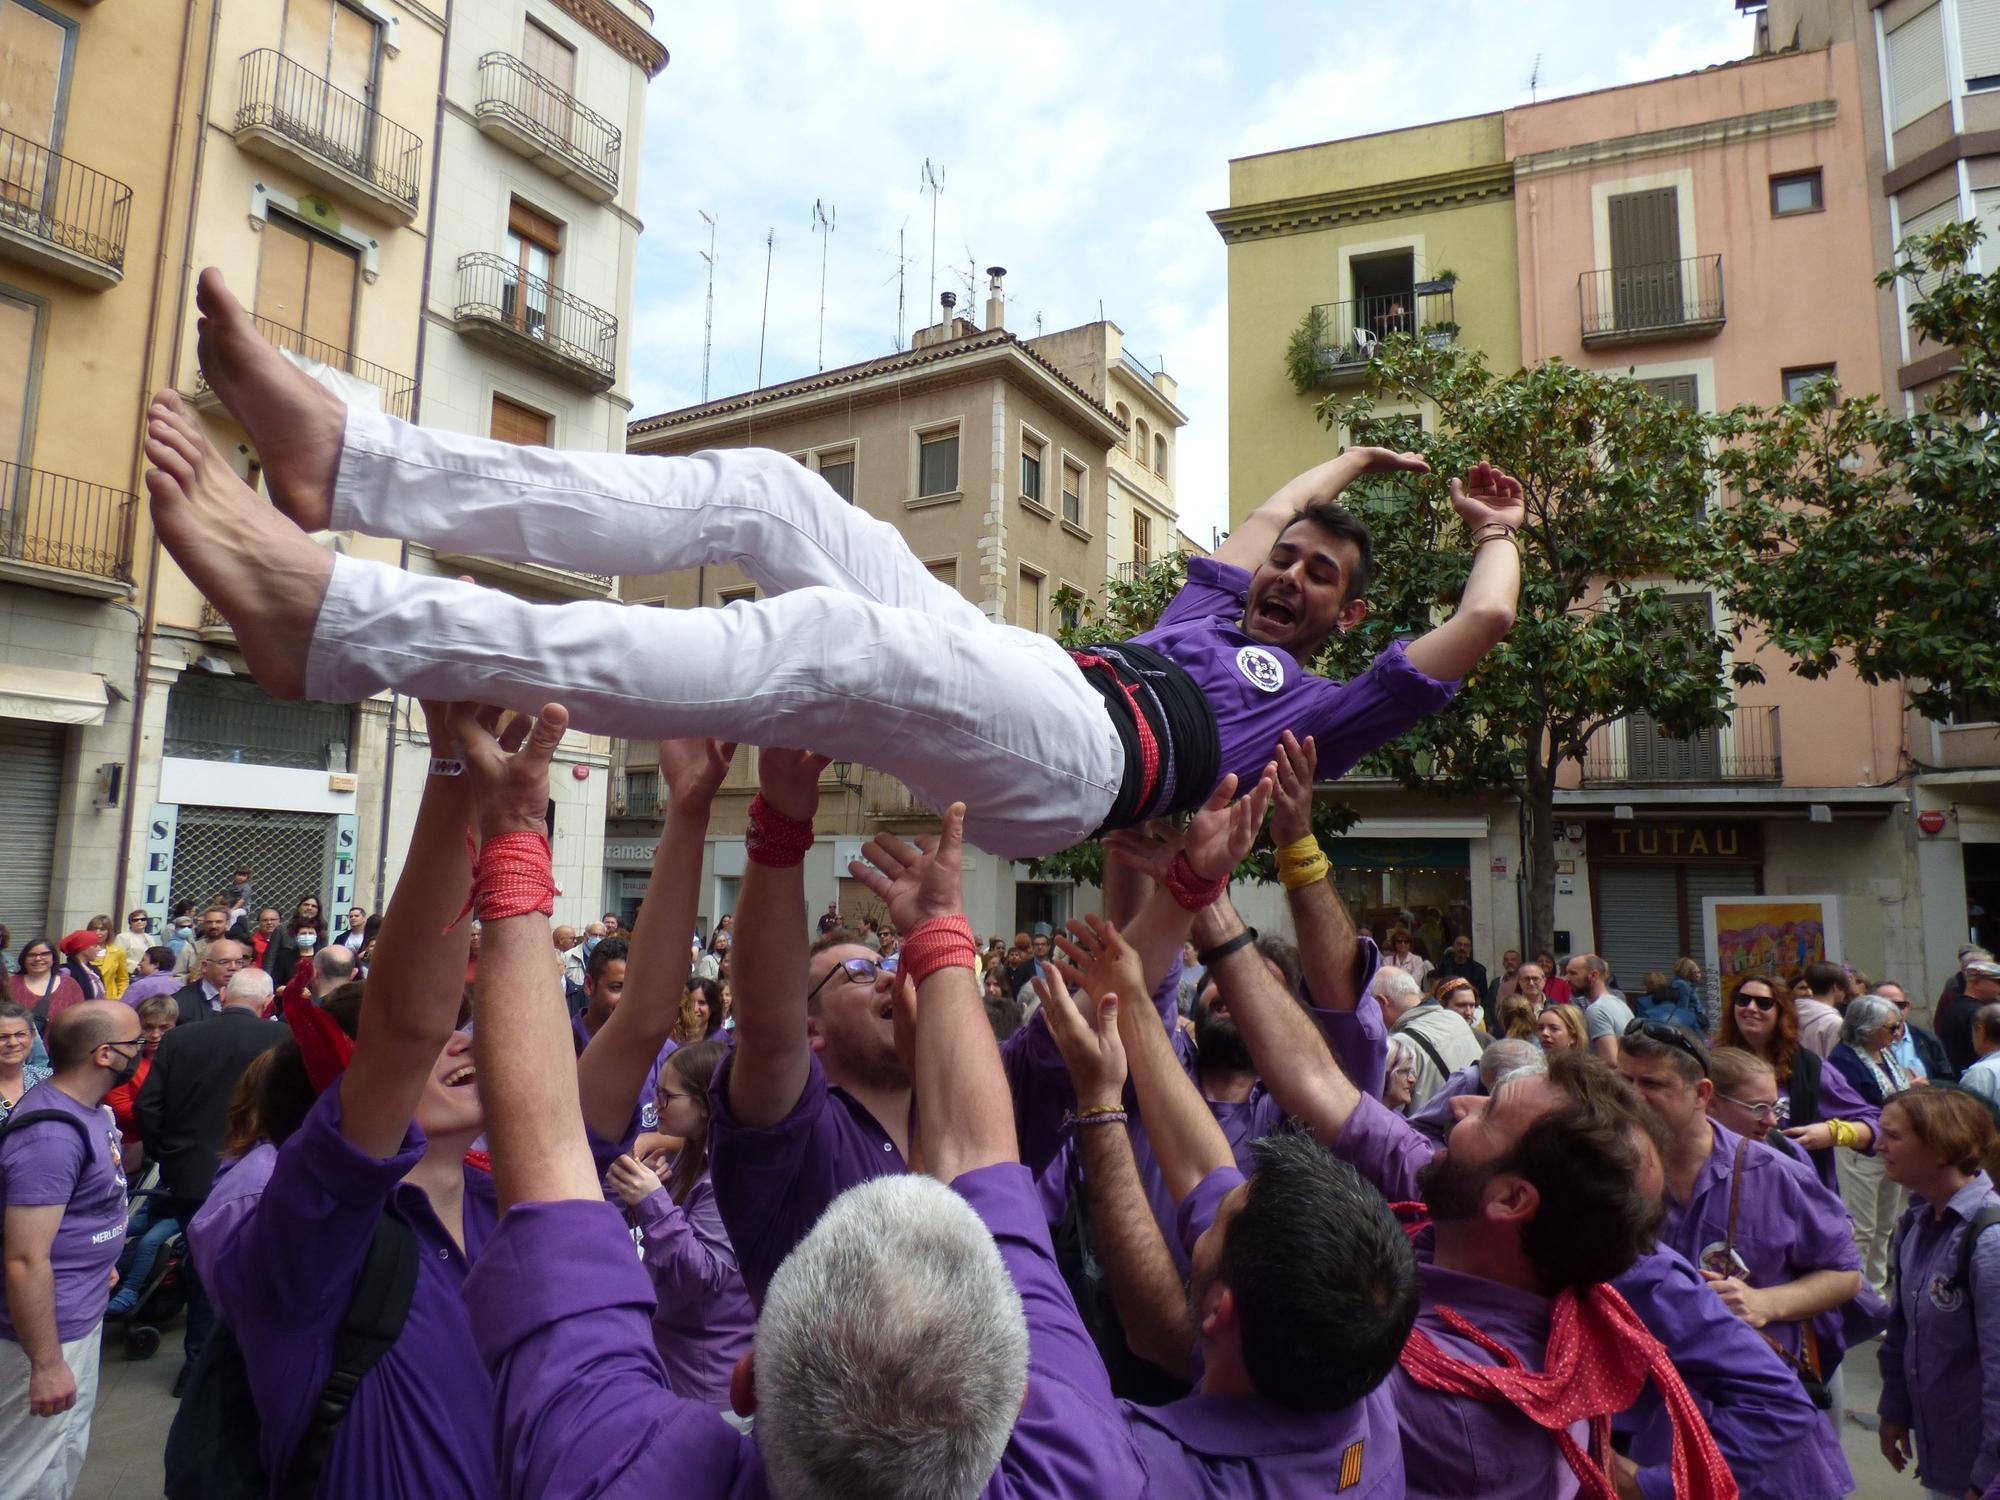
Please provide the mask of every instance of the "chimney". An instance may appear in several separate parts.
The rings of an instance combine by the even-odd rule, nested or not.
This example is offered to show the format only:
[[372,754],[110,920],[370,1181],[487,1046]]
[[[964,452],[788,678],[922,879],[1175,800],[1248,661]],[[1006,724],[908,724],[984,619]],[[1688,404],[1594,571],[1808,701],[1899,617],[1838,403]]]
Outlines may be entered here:
[[937,324],[916,330],[912,336],[911,345],[912,350],[923,349],[949,342],[962,335],[961,324],[954,316],[956,294],[950,291],[939,293],[940,319]]
[[989,279],[989,292],[985,312],[985,330],[990,331],[1004,329],[1004,302],[1002,284],[1006,269],[1000,266],[991,266],[985,269]]
[[949,328],[954,318],[954,310],[957,299],[955,293],[948,290],[940,294],[941,316],[939,325]]

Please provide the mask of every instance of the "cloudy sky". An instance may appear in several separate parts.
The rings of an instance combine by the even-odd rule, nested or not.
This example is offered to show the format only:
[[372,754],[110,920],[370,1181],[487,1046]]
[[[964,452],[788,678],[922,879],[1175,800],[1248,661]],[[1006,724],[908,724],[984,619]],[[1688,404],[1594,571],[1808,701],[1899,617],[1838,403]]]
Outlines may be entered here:
[[[700,401],[709,213],[718,221],[710,398],[756,387],[768,231],[775,230],[762,378],[771,384],[819,369],[822,247],[827,251],[823,364],[829,368],[890,353],[897,345],[898,231],[907,257],[904,332],[932,321],[932,201],[922,182],[926,159],[944,169],[937,209],[936,287],[964,294],[966,267],[1007,266],[1008,327],[1028,334],[1110,317],[1138,357],[1175,375],[1190,423],[1182,435],[1176,488],[1185,529],[1203,541],[1226,517],[1225,251],[1205,213],[1227,203],[1227,161],[1233,157],[1522,104],[1539,57],[1541,98],[1699,68],[1748,53],[1751,29],[1727,0],[1656,0],[1628,8],[1589,0],[1408,0],[1396,5],[1311,0],[1082,6],[1039,0],[989,0],[980,6],[880,0],[769,0],[683,7],[654,0],[672,63],[650,88],[644,147],[640,260],[633,324],[635,417]],[[833,207],[831,237],[813,231],[815,200]]]

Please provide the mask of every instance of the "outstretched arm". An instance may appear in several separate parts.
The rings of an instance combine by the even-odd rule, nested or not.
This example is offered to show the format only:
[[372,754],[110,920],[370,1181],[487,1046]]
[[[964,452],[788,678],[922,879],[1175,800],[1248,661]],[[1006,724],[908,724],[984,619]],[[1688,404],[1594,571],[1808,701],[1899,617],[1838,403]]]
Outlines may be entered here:
[[1408,661],[1431,677],[1446,682],[1464,677],[1512,628],[1519,602],[1521,562],[1516,535],[1526,516],[1521,483],[1497,468],[1483,462],[1475,465],[1463,480],[1451,480],[1451,502],[1474,539],[1474,562],[1457,610],[1451,618],[1407,647]]
[[670,789],[664,830],[628,954],[627,983],[622,997],[577,1064],[585,1122],[602,1141],[622,1139],[650,1068],[674,1027],[691,963],[687,938],[697,915],[703,850],[713,796],[727,772],[735,747],[704,739],[660,742],[660,765]]
[[1367,473],[1394,472],[1428,473],[1429,465],[1415,452],[1397,453],[1386,448],[1356,447],[1293,478],[1268,498],[1240,525],[1232,531],[1214,555],[1218,562],[1254,571],[1264,560],[1283,530],[1309,502],[1336,499],[1354,480]]
[[[470,940],[470,920],[458,921],[472,877],[466,846],[473,801],[469,775],[432,775],[426,778],[406,860],[384,915],[370,968],[369,1002],[363,1009],[353,1057],[340,1082],[341,1133],[361,1154],[381,1160],[400,1151],[427,1080],[458,1019]],[[426,702],[422,705],[434,753],[440,760],[454,755],[455,723],[460,719],[497,727],[499,712]],[[510,749],[526,735],[530,721],[518,717],[505,730]]]
[[[519,1204],[574,1199],[602,1202],[602,1190],[582,1122],[570,1026],[565,1012],[549,993],[550,924],[547,914],[533,911],[483,920],[481,961],[475,983],[475,1055],[498,1196],[503,1212]],[[481,837],[488,842],[507,833],[543,831],[550,762],[569,719],[565,708],[545,705],[520,751],[512,754],[470,710],[454,714],[453,723],[473,788]]]
[[[777,866],[749,861],[738,898],[737,940],[733,947],[734,1043],[728,1082],[728,1108],[743,1127],[759,1130],[777,1124],[795,1107],[809,1075],[805,980],[809,944],[801,865]],[[760,799],[781,818],[810,825],[819,802],[818,778],[829,759],[803,751],[764,749],[759,755]]]
[[1289,729],[1282,735],[1276,759],[1276,785],[1271,824],[1272,843],[1280,852],[1280,868],[1297,935],[1303,975],[1314,1005],[1330,1011],[1354,1011],[1368,976],[1356,973],[1362,950],[1357,929],[1330,879],[1330,869],[1322,853],[1317,866],[1322,873],[1310,879],[1311,866],[1292,874],[1282,851],[1312,837],[1311,812],[1318,750],[1311,735],[1300,741]]

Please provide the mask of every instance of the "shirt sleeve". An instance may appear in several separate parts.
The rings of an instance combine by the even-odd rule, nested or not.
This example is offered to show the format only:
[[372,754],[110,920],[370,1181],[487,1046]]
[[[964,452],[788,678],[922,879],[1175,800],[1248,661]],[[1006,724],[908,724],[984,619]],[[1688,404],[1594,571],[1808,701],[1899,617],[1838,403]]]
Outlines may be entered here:
[[1981,1234],[1975,1246],[1969,1273],[1981,1372],[1982,1417],[1979,1442],[1972,1469],[1972,1486],[1983,1491],[2000,1479],[2000,1235],[1993,1226]]
[[1331,1149],[1371,1180],[1391,1203],[1420,1200],[1417,1178],[1422,1169],[1441,1149],[1415,1130],[1406,1120],[1392,1112],[1375,1097],[1363,1096],[1338,1137],[1331,1144]]
[[86,1164],[84,1134],[70,1125],[52,1119],[11,1128],[0,1145],[0,1185],[5,1185],[0,1206],[38,1207],[70,1204]]
[[1297,732],[1315,736],[1319,758],[1316,778],[1322,782],[1340,779],[1368,754],[1391,741],[1447,704],[1457,692],[1460,682],[1434,679],[1410,662],[1402,641],[1392,642],[1364,672],[1342,683],[1317,678]]
[[1176,1226],[1183,1250],[1191,1260],[1195,1244],[1211,1225],[1223,1202],[1234,1189],[1245,1181],[1244,1173],[1235,1165],[1215,1169],[1202,1179],[1177,1208]]
[[1248,570],[1208,558],[1189,559],[1186,582],[1156,622],[1154,630],[1168,629],[1205,618],[1241,619],[1251,578]]
[[1351,1012],[1308,1006],[1338,1065],[1363,1095],[1380,1097],[1386,1074],[1387,1033],[1379,1002],[1368,990],[1368,982],[1380,964],[1379,951],[1371,936],[1363,934],[1358,935],[1354,981],[1358,1002]]
[[1864,1100],[1838,1068],[1827,1062],[1820,1068],[1819,1107],[1821,1120],[1840,1120],[1868,1127],[1873,1132],[1879,1120],[1880,1108]]
[[506,1495],[573,1496],[617,1493],[719,1497],[739,1494],[754,1462],[754,1446],[705,1405],[673,1394],[649,1327],[654,1295],[618,1213],[606,1203],[578,1201],[517,1204],[504,1215],[467,1280],[465,1292],[475,1343],[494,1380],[497,1457]]
[[1894,1295],[1878,1352],[1878,1366],[1882,1384],[1877,1411],[1882,1420],[1906,1427],[1912,1425],[1912,1409],[1903,1349],[1909,1332],[1904,1301],[1911,1293],[1909,1283],[1913,1273],[1907,1232],[1912,1211],[1906,1211],[1899,1222],[1898,1232],[1892,1241],[1892,1254],[1895,1258]]
[[733,1254],[725,1256],[699,1234],[685,1206],[674,1203],[664,1186],[635,1205],[631,1214],[644,1236],[642,1255],[661,1306],[699,1305],[715,1298],[736,1275]]

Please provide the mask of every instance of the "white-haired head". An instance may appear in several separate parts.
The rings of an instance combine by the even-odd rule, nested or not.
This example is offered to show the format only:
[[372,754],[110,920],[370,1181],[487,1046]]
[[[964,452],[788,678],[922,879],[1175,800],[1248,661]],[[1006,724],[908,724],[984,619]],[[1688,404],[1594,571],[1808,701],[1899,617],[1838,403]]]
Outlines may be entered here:
[[223,1003],[228,1006],[255,1007],[260,1010],[272,998],[274,987],[270,973],[256,967],[247,967],[237,971],[229,980],[223,995]]
[[1422,1001],[1422,992],[1416,980],[1405,971],[1392,965],[1385,965],[1378,969],[1370,984],[1370,990],[1381,1006],[1386,1024],[1393,1026],[1405,1011],[1413,1008]]
[[1028,1334],[1021,1298],[986,1226],[963,1198],[933,1178],[903,1173],[861,1183],[838,1197],[775,1273],[759,1315],[754,1342],[756,1433],[773,1494],[787,1500],[866,1496],[874,1500],[947,1500],[978,1495],[997,1467],[1020,1409],[1027,1380]]

